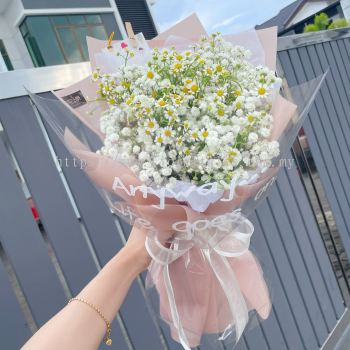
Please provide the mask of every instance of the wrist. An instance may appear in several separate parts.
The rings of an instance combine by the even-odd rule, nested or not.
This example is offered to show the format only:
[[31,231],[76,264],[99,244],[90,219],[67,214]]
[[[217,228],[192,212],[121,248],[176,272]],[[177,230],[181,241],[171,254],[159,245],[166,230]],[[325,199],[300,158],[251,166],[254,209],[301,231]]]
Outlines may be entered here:
[[137,246],[130,244],[128,244],[120,250],[114,257],[110,262],[111,268],[123,266],[123,269],[127,275],[128,274],[130,278],[134,279],[141,273],[146,270],[151,261],[151,259],[145,249],[145,248],[142,249]]
[[145,246],[143,245],[141,246],[138,244],[127,243],[125,247],[121,249],[123,254],[128,257],[129,260],[135,272],[135,273],[139,274],[146,270],[151,262],[151,258],[146,250]]

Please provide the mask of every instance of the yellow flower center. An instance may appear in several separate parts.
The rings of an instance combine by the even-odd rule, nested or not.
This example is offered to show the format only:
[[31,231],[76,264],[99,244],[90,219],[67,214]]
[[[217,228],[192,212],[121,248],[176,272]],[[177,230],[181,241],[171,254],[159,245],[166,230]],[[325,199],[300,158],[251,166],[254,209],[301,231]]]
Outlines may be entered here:
[[202,132],[202,136],[206,138],[207,136],[208,138],[209,132],[206,130]]
[[237,96],[241,96],[241,91],[239,90],[237,90],[233,93]]
[[191,91],[195,93],[196,92],[197,92],[199,88],[198,89],[198,85],[194,84],[191,86]]
[[157,140],[158,143],[162,143],[163,142],[163,138],[160,136],[158,136],[156,140]]
[[166,135],[164,136],[170,137],[172,134],[171,130],[167,129],[166,129],[164,133]]
[[242,105],[240,102],[237,102],[236,104],[236,108],[239,109],[241,109]]
[[210,68],[207,69],[207,74],[210,75],[214,74],[213,73],[213,70]]
[[252,123],[255,119],[256,118],[252,115],[248,115],[247,118],[250,123]]
[[150,70],[147,74],[147,76],[149,79],[153,79],[154,77],[154,73],[151,71]]
[[220,89],[220,90],[217,91],[217,95],[221,97],[224,95],[224,91]]
[[147,124],[147,127],[151,129],[153,129],[155,127],[155,123],[153,121],[149,121]]
[[258,90],[258,94],[261,95],[265,95],[266,93],[266,89],[264,87],[260,87]]
[[218,115],[220,116],[224,116],[225,115],[225,111],[223,109],[219,109],[218,111]]
[[165,107],[166,103],[164,100],[160,100],[159,103],[159,105],[163,107],[164,105]]
[[185,153],[185,155],[189,156],[191,153],[189,149],[186,149],[184,153]]
[[216,72],[222,72],[223,69],[221,65],[217,65],[216,68]]
[[179,62],[180,61],[183,59],[183,56],[181,55],[177,55],[176,58]]
[[174,67],[176,67],[174,68],[178,70],[182,68],[182,64],[180,63],[176,63]]
[[198,138],[198,132],[193,132],[192,135],[193,138]]

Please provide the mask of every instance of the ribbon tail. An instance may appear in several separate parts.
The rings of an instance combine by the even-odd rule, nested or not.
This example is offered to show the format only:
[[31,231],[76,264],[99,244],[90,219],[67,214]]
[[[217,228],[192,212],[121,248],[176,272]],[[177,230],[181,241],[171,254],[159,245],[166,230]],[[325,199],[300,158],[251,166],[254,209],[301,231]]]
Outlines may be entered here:
[[[240,287],[234,272],[228,262],[226,257],[222,256],[213,250],[203,249],[203,251],[219,282],[226,296],[235,326],[236,336],[236,343],[238,342],[243,333],[249,318],[248,313],[248,309],[244,298],[241,292]],[[226,339],[227,335],[223,334],[222,339]]]
[[180,318],[176,304],[174,291],[172,285],[169,269],[169,265],[165,265],[164,268],[163,273],[166,289],[167,294],[169,302],[172,319],[174,323],[174,325],[178,332],[179,339],[181,344],[185,350],[191,350],[189,343]]

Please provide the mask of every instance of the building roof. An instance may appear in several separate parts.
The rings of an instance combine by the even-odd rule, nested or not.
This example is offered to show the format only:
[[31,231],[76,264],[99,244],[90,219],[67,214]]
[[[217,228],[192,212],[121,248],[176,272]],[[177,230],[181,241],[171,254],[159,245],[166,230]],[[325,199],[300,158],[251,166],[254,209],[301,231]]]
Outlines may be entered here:
[[[277,15],[260,25],[256,25],[256,29],[261,29],[276,26],[278,27],[278,32],[280,33],[284,31],[291,18],[295,16],[295,15],[302,7],[306,2],[311,1],[309,0],[296,0],[289,5],[282,9]],[[328,1],[332,7],[335,3],[339,3],[339,1],[334,0],[332,1]]]
[[285,27],[285,26],[288,21],[296,12],[305,1],[306,0],[297,0],[292,3],[281,10],[277,15],[265,22],[260,25],[257,25],[256,28],[259,29],[271,27],[276,26],[278,27],[278,32],[284,31]]

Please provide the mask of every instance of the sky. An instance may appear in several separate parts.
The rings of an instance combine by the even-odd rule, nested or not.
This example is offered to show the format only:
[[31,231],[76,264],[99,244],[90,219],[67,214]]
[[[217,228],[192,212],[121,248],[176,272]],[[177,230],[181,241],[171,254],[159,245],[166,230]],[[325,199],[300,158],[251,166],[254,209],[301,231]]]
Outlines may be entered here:
[[208,33],[219,32],[226,34],[234,33],[255,27],[255,25],[260,24],[274,16],[284,7],[293,2],[295,0],[200,0],[156,0],[153,11],[160,33],[179,21],[195,12],[198,16],[205,27]]

